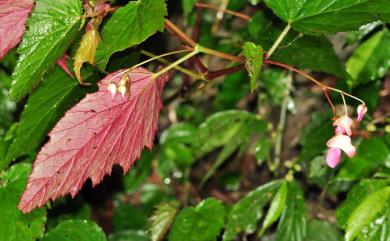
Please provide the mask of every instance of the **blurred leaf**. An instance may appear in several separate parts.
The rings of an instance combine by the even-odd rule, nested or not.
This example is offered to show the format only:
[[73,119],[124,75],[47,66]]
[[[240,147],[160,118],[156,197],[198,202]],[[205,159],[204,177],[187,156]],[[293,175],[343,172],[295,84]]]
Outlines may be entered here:
[[343,241],[343,236],[339,229],[335,226],[325,221],[315,220],[317,219],[313,219],[308,221],[308,229],[306,238],[303,240],[308,241]]
[[263,85],[267,92],[267,97],[276,105],[281,105],[284,99],[284,94],[287,87],[288,77],[285,71],[277,69],[276,69],[269,68],[264,70],[261,74],[261,85]]
[[375,81],[383,77],[388,71],[390,67],[390,34],[388,30],[384,29],[374,35],[363,43],[356,49],[348,60],[347,65],[347,70],[351,77],[352,78],[348,80],[348,84],[352,87],[363,84],[367,84],[371,81]]
[[390,161],[390,151],[388,147],[381,139],[377,138],[371,138],[373,139],[364,140],[360,143],[357,149],[356,155],[352,158],[346,160],[344,165],[340,169],[338,173],[335,178],[336,180],[351,181],[361,179],[367,177],[374,172],[380,166],[384,165]]
[[346,225],[346,229],[345,240],[348,241],[354,240],[354,238],[358,236],[360,232],[362,232],[364,227],[374,220],[377,215],[387,206],[387,208],[389,207],[390,197],[390,186],[389,186],[372,193],[359,204],[353,211],[350,215],[347,221]]
[[78,240],[87,241],[105,241],[107,240],[103,231],[97,224],[91,221],[81,220],[67,220],[62,222],[54,228],[48,231],[45,235],[40,241],[74,241]]
[[27,21],[28,28],[18,49],[20,56],[12,76],[13,81],[10,92],[10,96],[12,100],[17,101],[29,93],[38,83],[49,69],[54,65],[56,60],[63,56],[75,35],[80,29],[82,10],[81,2],[78,0],[61,0],[57,1],[47,0],[35,0],[36,5],[30,17]]
[[95,61],[101,71],[104,71],[111,55],[116,52],[121,51],[134,46],[142,42],[155,33],[155,32],[163,30],[164,21],[164,17],[167,13],[165,1],[163,0],[140,0],[136,1],[132,1],[123,7],[120,7],[111,17],[104,26],[101,34],[102,40],[99,44],[96,54]]
[[245,111],[235,110],[230,110],[228,111],[218,112],[207,118],[205,122],[200,125],[198,133],[198,142],[200,146],[196,154],[199,157],[209,152],[214,149],[225,145],[235,139],[245,140],[251,134],[264,132],[266,129],[266,122],[257,118],[256,116],[250,113]]
[[326,149],[326,145],[327,141],[331,138],[334,133],[334,129],[331,120],[332,116],[331,112],[317,112],[313,114],[311,120],[303,129],[300,136],[299,141],[302,146],[302,149],[299,155],[299,161],[310,161],[314,158],[322,153]]
[[151,184],[147,184],[142,187],[140,199],[142,207],[143,212],[148,216],[152,215],[153,212],[156,206],[161,203],[171,201],[173,198],[170,193],[170,189],[167,188],[170,186],[159,186]]
[[10,161],[24,155],[28,155],[35,156],[35,153],[42,143],[48,131],[52,129],[55,124],[64,114],[64,112],[72,106],[86,94],[88,89],[80,87],[79,83],[67,75],[60,67],[56,67],[53,72],[46,76],[40,87],[30,96],[22,113],[19,126],[14,140],[7,154],[7,160]]
[[261,233],[261,236],[265,231],[267,229],[274,223],[278,220],[286,204],[287,194],[288,196],[287,184],[285,181],[280,187],[272,201],[270,207],[264,220],[263,227],[260,233]]
[[112,227],[114,232],[126,230],[136,230],[143,229],[146,227],[147,221],[147,217],[141,210],[136,207],[126,204],[120,203],[115,206],[113,217],[112,220]]
[[243,55],[245,58],[245,66],[248,72],[250,77],[250,82],[251,90],[252,94],[258,84],[261,68],[262,70],[263,60],[263,50],[261,46],[257,46],[257,45],[251,42],[246,42],[244,46],[243,47]]
[[371,82],[367,84],[363,85],[360,85],[353,89],[353,94],[358,97],[365,101],[367,107],[369,111],[369,112],[373,112],[376,108],[378,104],[380,96],[381,86],[382,85],[380,81],[375,81],[377,82]]
[[[272,56],[271,59],[285,63],[296,67],[302,69],[308,68],[315,71],[330,73],[340,77],[344,77],[346,73],[340,60],[336,54],[330,41],[326,37],[316,36],[309,36],[300,34],[295,31],[291,30],[284,39],[279,48]],[[248,26],[248,31],[254,42],[261,45],[265,49],[269,49],[284,29],[279,27],[269,19],[266,16],[263,12],[257,12],[252,16]]]
[[278,16],[298,31],[307,34],[327,34],[350,30],[354,30],[358,28],[362,25],[377,20],[381,20],[389,22],[390,18],[388,14],[390,7],[387,0],[331,0],[311,1],[291,0],[293,1],[275,0],[265,0],[265,2],[274,12]]
[[154,210],[153,216],[151,216],[149,220],[150,224],[150,228],[149,229],[151,236],[151,241],[159,241],[163,240],[167,232],[170,228],[174,220],[178,210],[177,209],[177,205],[173,205],[169,203],[162,203],[157,206],[155,212]]
[[18,122],[12,124],[4,136],[0,137],[0,172],[2,171],[9,166],[10,162],[6,158],[6,157],[9,147],[14,139],[18,128],[19,124]]
[[138,230],[139,231],[133,230],[125,230],[127,231],[116,232],[111,234],[108,238],[109,241],[148,241],[150,240],[148,236],[144,231]]
[[186,208],[179,212],[175,220],[168,238],[169,241],[182,241],[184,236],[187,241],[209,241],[216,240],[224,223],[225,215],[225,210],[223,204],[218,200],[211,198],[209,198],[204,200],[195,207]]
[[354,44],[360,41],[367,35],[373,31],[375,29],[383,24],[381,21],[374,21],[376,22],[369,23],[360,27],[359,29],[355,31],[351,31],[347,33],[347,35],[346,42],[350,45]]
[[184,13],[184,17],[187,18],[191,12],[192,12],[195,7],[195,2],[196,4],[197,0],[184,0],[180,1],[182,2],[183,11]]
[[246,234],[250,234],[254,233],[257,227],[257,223],[263,215],[263,207],[272,199],[279,188],[283,182],[280,180],[276,180],[268,183],[257,188],[249,193],[239,201],[233,205],[228,215],[225,233],[224,232],[223,239],[224,241],[235,240],[238,235],[242,233]]
[[123,183],[125,190],[127,193],[131,193],[137,189],[147,178],[151,173],[152,169],[151,165],[153,160],[153,155],[150,151],[146,150],[144,150],[141,155],[141,157],[134,165],[128,173],[122,177]]
[[27,179],[31,169],[31,165],[22,163],[14,165],[5,172],[0,172],[0,240],[9,241],[7,240],[18,241],[33,241],[43,236],[45,228],[46,218],[46,212],[45,208],[37,209],[28,214],[23,214],[17,207],[21,195],[26,185]]
[[277,231],[277,241],[302,241],[306,238],[307,226],[306,207],[305,202],[302,191],[299,185],[295,182],[289,182],[287,186],[288,190],[288,193],[285,208],[284,206],[283,212],[278,224]]
[[390,240],[390,209],[387,203],[387,209],[382,212],[369,224],[364,227],[358,238],[358,241],[385,241]]
[[267,138],[263,137],[261,137],[254,146],[254,150],[256,159],[259,166],[260,165],[265,161],[270,159],[270,152],[273,145],[272,141]]
[[309,164],[309,175],[308,177],[310,181],[321,186],[323,186],[327,184],[329,180],[329,177],[331,173],[331,169],[327,166],[326,162],[325,157],[323,154],[322,156],[318,156],[313,159]]
[[388,182],[381,180],[364,180],[352,188],[348,193],[347,199],[342,203],[342,205],[337,208],[336,212],[336,216],[337,222],[339,227],[345,229],[349,218],[353,211],[367,198],[373,193],[381,189],[382,189],[388,185]]
[[238,101],[244,98],[249,92],[250,87],[247,83],[249,82],[249,77],[247,73],[242,71],[226,76],[224,80],[221,84],[218,94],[215,98],[214,105],[216,109],[231,109],[235,107]]

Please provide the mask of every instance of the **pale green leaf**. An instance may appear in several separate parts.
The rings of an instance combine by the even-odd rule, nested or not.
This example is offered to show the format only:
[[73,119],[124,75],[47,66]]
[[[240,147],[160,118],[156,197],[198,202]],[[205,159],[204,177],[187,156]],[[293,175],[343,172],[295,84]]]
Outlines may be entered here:
[[150,219],[150,226],[149,230],[151,235],[151,241],[158,241],[163,240],[164,236],[171,226],[172,222],[173,222],[177,212],[177,208],[173,205],[169,203],[163,203],[159,205],[158,205],[153,215]]
[[250,77],[250,81],[251,91],[252,93],[254,91],[258,83],[261,69],[262,69],[263,61],[263,51],[262,47],[256,45],[256,44],[250,42],[246,42],[243,48],[243,54],[245,58],[245,66],[248,72]]

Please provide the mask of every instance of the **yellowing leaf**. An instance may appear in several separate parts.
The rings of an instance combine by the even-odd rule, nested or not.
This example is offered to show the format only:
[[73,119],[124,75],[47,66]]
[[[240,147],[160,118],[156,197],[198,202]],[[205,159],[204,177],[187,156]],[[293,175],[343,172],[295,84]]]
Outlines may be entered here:
[[94,64],[94,62],[96,50],[100,40],[100,35],[98,31],[98,30],[93,27],[85,33],[82,39],[79,47],[74,58],[74,71],[76,75],[76,76],[80,83],[83,83],[83,79],[81,75],[81,68],[83,64],[87,62],[91,64]]

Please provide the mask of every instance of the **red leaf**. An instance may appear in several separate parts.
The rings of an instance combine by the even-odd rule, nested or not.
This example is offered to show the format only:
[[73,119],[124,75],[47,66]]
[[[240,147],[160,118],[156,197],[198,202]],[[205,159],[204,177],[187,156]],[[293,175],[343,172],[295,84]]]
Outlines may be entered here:
[[[167,79],[167,74],[153,80],[152,73],[142,68],[137,68],[128,73],[128,78],[120,71],[111,74],[99,82],[99,89],[97,93],[90,94],[68,111],[49,134],[50,140],[40,151],[36,160],[26,188],[19,204],[19,209],[26,213],[37,207],[44,205],[48,201],[70,193],[74,197],[86,180],[90,177],[94,186],[103,179],[105,174],[110,174],[114,164],[120,164],[126,173],[140,155],[142,150],[145,146],[151,149],[159,117],[159,112],[162,106],[161,95],[164,83]],[[130,92],[124,99],[118,94],[113,100],[107,86],[113,83],[119,85],[124,79],[131,81]]]
[[0,60],[13,48],[19,43],[23,34],[25,30],[25,24],[28,16],[34,5],[34,0],[0,0]]

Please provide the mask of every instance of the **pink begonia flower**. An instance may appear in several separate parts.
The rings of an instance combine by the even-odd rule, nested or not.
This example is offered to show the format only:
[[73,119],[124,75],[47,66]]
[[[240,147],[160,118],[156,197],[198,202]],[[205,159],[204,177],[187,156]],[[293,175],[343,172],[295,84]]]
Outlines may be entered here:
[[361,122],[363,118],[367,111],[367,107],[363,104],[360,104],[357,109],[358,116],[357,119],[358,122]]
[[352,144],[351,139],[349,136],[342,134],[337,134],[327,142],[327,146],[330,148],[336,148],[340,149],[345,152],[348,156],[348,157],[352,158],[355,154],[356,153],[356,149]]
[[117,93],[117,87],[115,83],[110,83],[107,87],[107,88],[111,95],[112,100],[114,100]]
[[337,166],[341,159],[341,150],[338,148],[330,148],[327,153],[326,160],[327,165],[332,168],[335,168]]
[[327,163],[329,167],[333,168],[337,166],[341,159],[341,150],[345,152],[350,158],[354,156],[356,152],[355,148],[352,144],[351,139],[349,136],[342,134],[337,134],[327,142],[327,146],[329,147],[326,158],[326,163]]
[[352,128],[353,121],[351,118],[346,115],[344,115],[338,118],[338,119],[334,121],[333,126],[337,127],[336,128],[336,134],[346,134],[349,136],[353,135],[352,134],[352,131],[351,126]]

